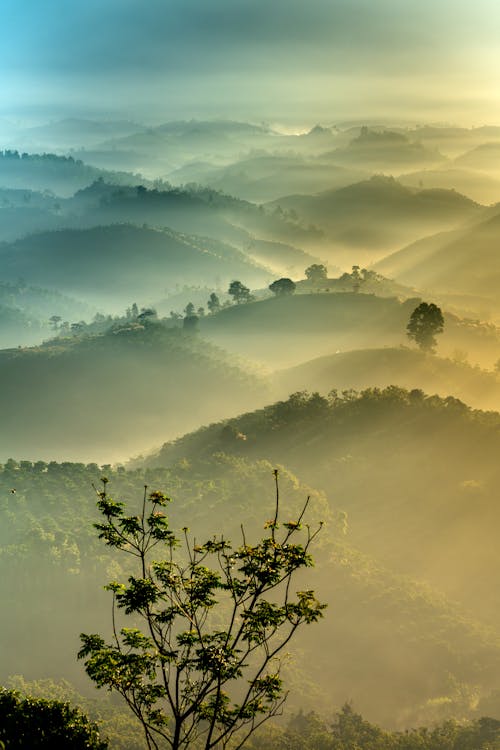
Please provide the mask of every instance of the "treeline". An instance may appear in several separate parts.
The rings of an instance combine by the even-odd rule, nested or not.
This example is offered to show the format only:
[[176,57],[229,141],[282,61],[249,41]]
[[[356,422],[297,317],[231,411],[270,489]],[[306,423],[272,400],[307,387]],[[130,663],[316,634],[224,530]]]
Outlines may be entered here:
[[293,717],[285,729],[273,726],[259,732],[249,744],[249,750],[344,750],[497,750],[500,746],[500,721],[487,717],[483,717],[471,722],[461,723],[450,720],[431,728],[422,727],[400,732],[387,731],[363,719],[361,715],[355,712],[347,703],[334,717],[330,723],[313,712],[306,714],[301,712]]

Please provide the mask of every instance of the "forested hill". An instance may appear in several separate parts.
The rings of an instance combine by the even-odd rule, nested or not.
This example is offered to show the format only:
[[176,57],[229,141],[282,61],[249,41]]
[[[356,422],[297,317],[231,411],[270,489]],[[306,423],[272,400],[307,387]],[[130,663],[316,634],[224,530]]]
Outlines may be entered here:
[[77,190],[104,176],[118,184],[135,184],[139,176],[124,172],[107,171],[85,164],[80,159],[75,159],[71,156],[62,156],[51,153],[33,154],[24,153],[20,154],[17,150],[0,151],[0,185],[4,187],[31,190],[50,191],[60,196],[70,196]]
[[173,436],[224,414],[229,415],[268,401],[268,392],[262,380],[245,372],[219,349],[180,329],[168,329],[158,322],[120,324],[101,335],[60,338],[38,347],[0,351],[0,412],[2,416],[0,454],[4,459],[13,454],[24,458],[49,459],[56,457],[105,460],[119,460],[163,440],[166,432]]
[[148,300],[165,293],[165,289],[181,283],[198,283],[203,279],[214,286],[222,280],[229,282],[235,276],[249,278],[253,284],[263,283],[270,278],[268,271],[234,248],[210,238],[178,233],[170,229],[156,230],[124,224],[81,230],[72,229],[38,233],[11,243],[0,243],[0,258],[4,278],[15,282],[20,276],[28,282],[93,300],[97,304],[103,299],[115,304],[124,304],[133,296],[147,296]]
[[347,511],[353,542],[391,567],[418,577],[458,600],[475,615],[495,624],[500,613],[500,599],[494,581],[500,572],[500,557],[497,541],[500,512],[497,497],[500,480],[500,417],[499,413],[474,411],[455,398],[428,397],[421,390],[407,391],[395,386],[383,390],[369,389],[360,393],[349,391],[327,397],[316,394],[296,393],[288,399],[238,418],[213,425],[164,446],[160,453],[148,460],[148,465],[170,465],[182,459],[192,463],[220,452],[250,458],[265,457],[276,463],[283,463],[311,485],[324,489],[337,507]]
[[340,389],[354,388],[383,387],[395,383],[408,389],[418,388],[443,396],[453,395],[477,408],[500,409],[500,379],[496,371],[483,370],[468,363],[466,353],[459,350],[449,358],[434,356],[408,346],[369,348],[336,353],[314,359],[297,366],[274,373],[273,382],[280,395],[285,396],[305,388],[326,393],[333,387]]
[[[106,476],[112,498],[132,503],[131,510],[141,505],[144,488],[165,490],[174,501],[167,507],[172,530],[189,525],[191,534],[201,541],[219,532],[238,545],[243,522],[248,541],[260,538],[274,503],[273,465],[266,461],[255,462],[228,456],[220,456],[192,467],[181,461],[173,469],[151,468],[126,471],[105,466],[49,462],[7,461],[0,469],[0,560],[3,572],[0,582],[0,596],[5,606],[0,621],[0,677],[4,683],[9,675],[23,673],[27,679],[36,679],[40,674],[70,678],[81,688],[86,684],[75,660],[79,631],[102,632],[109,627],[109,600],[101,585],[112,579],[124,580],[129,574],[128,563],[105,548],[91,524],[97,520],[92,482],[99,487],[99,477]],[[457,717],[472,717],[493,699],[500,654],[497,637],[426,586],[394,573],[365,553],[352,548],[343,515],[327,502],[325,495],[312,489],[283,468],[280,472],[280,503],[287,518],[293,518],[309,494],[311,498],[307,519],[312,525],[325,521],[314,552],[316,567],[307,573],[307,587],[314,587],[321,600],[329,603],[328,615],[322,622],[298,636],[293,657],[284,664],[283,675],[291,692],[288,709],[315,709],[325,714],[349,699],[369,718],[395,728],[443,719],[451,712]]]

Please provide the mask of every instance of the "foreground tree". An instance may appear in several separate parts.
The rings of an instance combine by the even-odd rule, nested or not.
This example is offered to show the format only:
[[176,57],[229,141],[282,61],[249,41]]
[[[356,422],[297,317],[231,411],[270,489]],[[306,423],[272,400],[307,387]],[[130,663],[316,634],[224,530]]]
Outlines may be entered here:
[[407,328],[407,335],[411,339],[424,351],[430,351],[434,350],[436,343],[435,336],[443,332],[444,326],[444,319],[441,309],[434,304],[422,302],[412,313]]
[[[86,672],[98,685],[119,692],[143,725],[148,748],[157,748],[163,740],[174,750],[190,747],[240,749],[256,728],[278,713],[286,698],[281,679],[279,655],[301,625],[318,621],[324,608],[310,589],[292,593],[292,580],[297,570],[312,565],[309,549],[322,524],[312,531],[309,525],[302,527],[307,501],[297,519],[280,525],[278,476],[275,470],[276,491],[274,513],[265,526],[267,533],[259,543],[250,544],[242,528],[242,542],[235,547],[221,535],[200,544],[190,539],[187,528],[183,529],[183,544],[171,529],[163,509],[170,500],[159,491],[148,494],[146,486],[139,515],[126,515],[123,505],[107,495],[105,478],[97,504],[105,520],[96,526],[105,543],[135,557],[138,569],[125,583],[111,582],[107,588],[113,593],[113,641],[107,644],[99,635],[81,635],[83,645],[78,657],[85,659]],[[117,629],[117,608],[143,626]],[[158,546],[164,550],[163,558],[158,559]]]
[[269,289],[277,296],[282,296],[289,295],[294,293],[296,289],[296,285],[291,279],[287,278],[281,278],[269,284]]

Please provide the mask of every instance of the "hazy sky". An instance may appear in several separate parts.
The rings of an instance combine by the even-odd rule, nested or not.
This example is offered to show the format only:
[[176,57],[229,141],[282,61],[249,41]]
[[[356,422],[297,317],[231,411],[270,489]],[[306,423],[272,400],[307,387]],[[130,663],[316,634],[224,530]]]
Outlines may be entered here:
[[467,123],[500,122],[500,4],[493,0],[249,0],[23,0],[3,0],[0,30],[0,115],[21,117],[84,114],[120,115],[154,122],[181,116],[226,116],[294,122],[325,121],[368,116],[463,121]]

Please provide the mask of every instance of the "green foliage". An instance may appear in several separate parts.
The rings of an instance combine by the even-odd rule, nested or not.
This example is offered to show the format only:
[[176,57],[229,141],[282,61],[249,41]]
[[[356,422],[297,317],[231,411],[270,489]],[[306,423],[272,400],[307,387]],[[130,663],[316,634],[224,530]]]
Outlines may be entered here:
[[107,741],[101,740],[96,725],[90,722],[80,710],[60,701],[28,697],[24,697],[16,691],[0,688],[0,741],[4,743],[5,749],[16,748],[23,750],[52,750],[59,747],[67,747],[73,750],[105,750],[108,746]]
[[435,336],[443,332],[444,326],[444,319],[441,309],[432,303],[422,302],[412,313],[407,328],[407,336],[412,340],[424,351],[434,351],[436,344]]
[[287,295],[295,293],[296,285],[292,280],[288,278],[280,278],[269,285],[269,289],[277,296]]
[[207,307],[210,313],[214,314],[219,311],[220,307],[220,299],[216,293],[212,292],[207,303]]
[[[315,531],[303,523],[308,501],[295,520],[280,524],[278,474],[275,469],[276,491],[274,514],[266,524],[268,534],[259,542],[250,544],[242,528],[242,541],[236,548],[220,534],[202,543],[190,538],[187,527],[183,529],[183,542],[171,529],[163,508],[171,501],[163,493],[144,490],[142,507],[137,515],[126,515],[123,503],[115,502],[107,493],[105,477],[97,506],[105,519],[95,527],[106,544],[133,556],[138,568],[125,584],[114,581],[107,586],[113,595],[113,641],[107,644],[100,635],[83,635],[79,658],[84,659],[87,672],[97,685],[119,692],[143,725],[148,744],[154,748],[161,737],[175,750],[199,741],[204,748],[240,747],[259,725],[278,712],[286,699],[281,678],[279,655],[301,625],[320,620],[324,607],[309,589],[292,593],[291,584],[297,570],[313,565],[309,550],[322,524]],[[142,627],[117,627],[117,610],[122,610]]]
[[282,750],[290,748],[294,750],[498,750],[500,746],[500,721],[484,717],[463,724],[453,721],[448,721],[432,728],[422,727],[401,732],[387,731],[363,719],[361,715],[353,710],[350,704],[346,704],[335,715],[332,723],[326,721],[314,712],[296,714],[289,722],[286,728],[273,727],[273,729],[259,732],[249,746],[249,750]]
[[316,263],[311,265],[305,269],[305,275],[308,281],[315,283],[321,282],[327,280],[327,269],[325,265]]
[[252,297],[251,293],[249,288],[242,284],[242,282],[235,280],[230,283],[228,290],[228,294],[233,297],[234,302],[238,304],[245,303],[251,301]]

